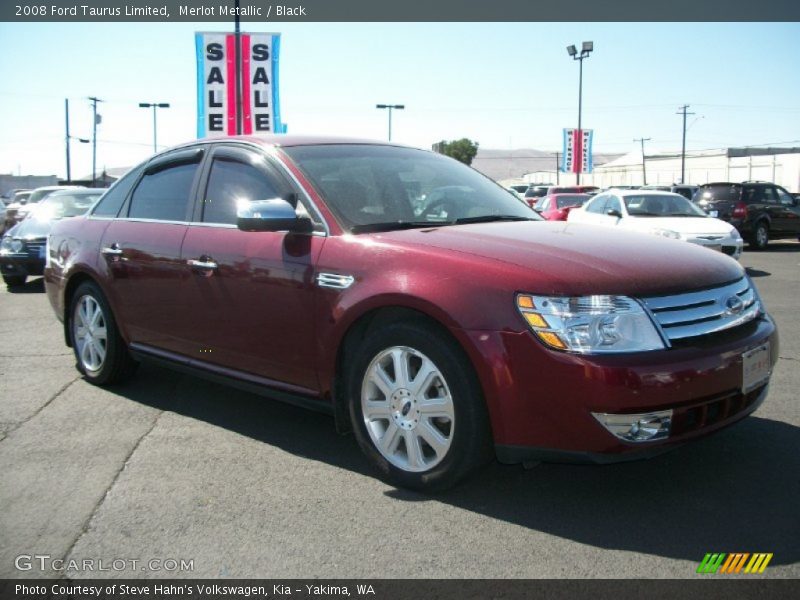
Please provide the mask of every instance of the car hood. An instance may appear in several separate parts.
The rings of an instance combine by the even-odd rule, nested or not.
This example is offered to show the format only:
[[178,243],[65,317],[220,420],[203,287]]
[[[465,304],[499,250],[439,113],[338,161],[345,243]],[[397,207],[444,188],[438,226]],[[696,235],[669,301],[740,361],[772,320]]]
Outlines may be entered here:
[[731,225],[719,219],[708,217],[630,217],[622,220],[620,226],[631,229],[648,232],[655,228],[671,230],[684,234],[722,234],[726,235],[734,229]]
[[19,223],[7,233],[17,238],[40,238],[47,237],[51,230],[52,226],[55,221],[51,220],[41,220],[33,218],[27,218]]
[[[372,235],[394,244],[427,247],[443,253],[458,252],[520,268],[516,274],[518,290],[563,295],[598,294],[654,295],[675,293],[719,285],[740,278],[745,271],[734,259],[699,246],[648,234],[567,222],[551,222],[544,221],[477,224],[397,231]],[[475,277],[481,277],[481,270],[476,266]]]

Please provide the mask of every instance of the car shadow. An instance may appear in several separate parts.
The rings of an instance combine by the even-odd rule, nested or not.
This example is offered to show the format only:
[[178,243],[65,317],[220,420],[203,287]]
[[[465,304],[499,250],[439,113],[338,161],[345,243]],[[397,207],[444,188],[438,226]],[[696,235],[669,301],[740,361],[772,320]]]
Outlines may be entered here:
[[[774,552],[772,564],[788,565],[800,561],[800,544],[796,543],[800,526],[800,427],[752,415],[742,422],[715,435],[649,460],[603,466],[544,464],[531,470],[492,463],[456,488],[440,494],[428,495],[395,488],[384,493],[401,502],[439,502],[512,524],[605,549],[615,549],[699,562],[706,552]],[[153,393],[154,384],[177,375],[158,367],[144,364],[135,379],[113,391],[131,400],[207,422],[302,457],[371,477],[376,476],[351,436],[337,435],[331,417],[182,375],[177,393],[166,396]]]
[[771,276],[773,273],[749,267],[746,267],[746,272],[750,277],[755,278]]
[[7,287],[8,293],[19,294],[23,294],[44,293],[44,279],[41,277],[37,277],[29,280],[22,286]]
[[780,240],[778,241],[770,241],[768,245],[765,249],[756,251],[750,250],[750,252],[767,253],[800,252],[800,243],[793,240]]

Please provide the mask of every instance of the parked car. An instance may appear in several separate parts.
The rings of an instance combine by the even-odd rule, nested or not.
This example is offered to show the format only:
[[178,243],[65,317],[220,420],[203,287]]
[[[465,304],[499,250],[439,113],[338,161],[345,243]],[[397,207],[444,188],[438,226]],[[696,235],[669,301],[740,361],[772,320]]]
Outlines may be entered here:
[[4,229],[7,230],[25,218],[31,209],[49,195],[57,190],[68,189],[76,189],[76,186],[45,186],[34,190],[26,197],[15,198],[14,202],[7,206]]
[[507,189],[513,193],[518,199],[524,200],[525,193],[529,187],[528,184],[510,185]]
[[589,193],[600,189],[596,186],[584,185],[578,185],[576,186],[550,186],[547,191],[547,195],[554,194],[568,193],[575,194]]
[[569,222],[584,223],[602,225],[654,234],[668,238],[686,241],[722,252],[737,259],[741,256],[743,241],[738,231],[728,223],[711,217],[692,202],[680,195],[667,192],[636,190],[610,190],[595,197],[580,209],[571,211],[568,218]]
[[[438,489],[452,485],[494,454],[505,463],[539,460],[610,462],[653,455],[741,420],[761,405],[779,351],[777,332],[744,268],[727,256],[662,238],[622,231],[611,238],[598,227],[543,221],[494,182],[457,161],[434,153],[384,143],[284,136],[204,139],[157,154],[119,180],[86,216],[60,221],[52,229],[45,275],[46,292],[87,382],[105,386],[131,375],[138,360],[149,360],[333,414],[339,431],[351,430],[371,463],[392,483],[418,489]],[[403,182],[414,180],[431,203],[416,215]]]
[[545,196],[536,203],[534,210],[546,220],[555,221],[565,221],[570,211],[583,205],[590,197],[588,194],[574,194],[560,193]]
[[67,189],[53,192],[35,206],[28,217],[13,227],[4,235],[0,244],[0,272],[6,285],[11,288],[23,285],[29,276],[42,275],[45,262],[46,244],[47,237],[53,224],[61,219],[84,214],[103,193],[105,189]]
[[783,188],[772,183],[759,181],[746,181],[742,183],[718,182],[701,185],[692,200],[711,215],[734,225],[754,249],[766,249],[770,239],[800,238],[800,203]]
[[533,209],[538,199],[546,195],[552,184],[531,184],[525,192],[523,198],[530,208]]
[[686,184],[680,184],[662,185],[645,185],[638,189],[647,190],[666,191],[668,192],[677,193],[685,197],[691,201],[699,186]]

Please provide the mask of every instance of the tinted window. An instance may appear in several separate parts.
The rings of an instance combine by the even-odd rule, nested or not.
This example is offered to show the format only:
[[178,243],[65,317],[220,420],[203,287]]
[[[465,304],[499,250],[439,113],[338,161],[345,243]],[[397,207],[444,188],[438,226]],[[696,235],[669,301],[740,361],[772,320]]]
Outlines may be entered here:
[[576,194],[574,195],[562,195],[557,197],[557,207],[561,209],[572,206],[581,206],[588,198],[588,196]]
[[781,205],[788,205],[790,206],[794,204],[794,201],[790,194],[781,188],[777,188],[778,199]]
[[777,194],[775,188],[766,185],[763,189],[763,195],[764,199],[763,201],[770,204],[776,204],[778,201]]
[[236,224],[237,201],[242,200],[248,201],[269,199],[279,197],[280,193],[270,181],[264,172],[252,166],[236,161],[218,158],[213,161],[204,201],[203,216],[203,222]]
[[133,192],[129,214],[129,218],[141,218],[171,221],[186,221],[187,208],[193,181],[197,167],[197,163],[182,164],[171,165],[159,170],[146,174]]
[[143,167],[140,166],[130,171],[115,183],[103,196],[92,213],[94,216],[109,217],[116,217],[126,198],[141,172]]
[[717,185],[710,185],[701,187],[698,191],[695,201],[699,201],[703,200],[710,201],[739,201],[742,188],[740,184],[719,184]]

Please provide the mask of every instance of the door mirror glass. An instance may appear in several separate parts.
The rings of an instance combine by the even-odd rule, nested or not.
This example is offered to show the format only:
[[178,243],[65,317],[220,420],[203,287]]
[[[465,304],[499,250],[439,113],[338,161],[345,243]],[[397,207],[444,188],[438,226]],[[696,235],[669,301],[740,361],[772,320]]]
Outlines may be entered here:
[[287,231],[299,233],[310,233],[313,229],[313,224],[311,219],[307,217],[299,217],[294,208],[288,201],[279,198],[265,200],[241,201],[237,206],[237,227],[244,231]]

